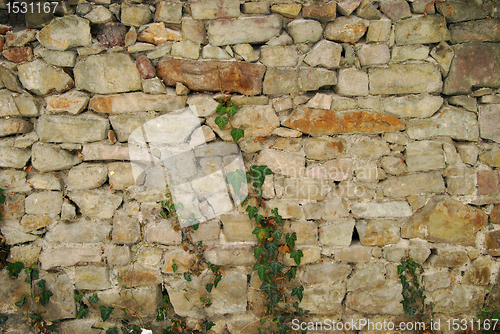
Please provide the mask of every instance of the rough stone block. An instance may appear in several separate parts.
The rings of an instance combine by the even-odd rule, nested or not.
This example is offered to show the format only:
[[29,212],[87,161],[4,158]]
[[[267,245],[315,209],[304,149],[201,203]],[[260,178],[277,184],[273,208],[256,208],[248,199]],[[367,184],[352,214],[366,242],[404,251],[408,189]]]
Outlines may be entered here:
[[111,283],[109,279],[108,267],[85,266],[80,267],[75,267],[75,286],[77,289],[88,290],[103,290],[107,289],[111,287]]
[[91,189],[99,187],[104,183],[107,179],[108,170],[105,165],[98,164],[84,163],[72,168],[68,173],[67,186],[69,190],[78,190]]
[[378,218],[382,217],[389,218],[395,218],[408,217],[412,215],[412,211],[410,207],[407,202],[399,202],[396,201],[392,202],[366,202],[356,203],[351,206],[351,211],[355,218]]
[[363,246],[381,246],[389,244],[394,244],[399,242],[400,238],[400,230],[396,222],[391,220],[383,219],[376,219],[378,220],[362,221],[356,221],[356,229],[359,235],[360,241]]
[[224,214],[219,217],[223,226],[223,232],[225,237],[227,241],[232,242],[243,242],[241,241],[255,242],[256,239],[252,232],[255,227],[255,222],[250,220],[247,214],[231,213],[233,214]]
[[316,264],[312,264],[299,268],[297,276],[300,281],[307,284],[320,284],[325,283],[331,285],[342,283],[347,277],[350,274],[352,269],[350,265],[342,264],[338,264],[332,261],[323,261],[322,263]]
[[115,211],[122,202],[122,195],[114,194],[112,191],[104,189],[98,189],[100,190],[78,191],[68,193],[70,199],[78,206],[83,216],[84,215],[92,218],[105,219],[109,219],[113,217]]
[[[36,304],[36,308],[37,312],[44,312],[44,319],[51,321],[56,320],[76,317],[76,303],[74,297],[74,287],[69,277],[65,274],[52,273],[44,272],[40,272],[40,279],[44,279],[46,282],[46,288],[54,293],[50,300],[50,302],[44,306],[39,303]],[[37,285],[35,288],[35,293],[40,293],[40,289]]]
[[443,98],[439,96],[433,96],[424,94],[422,95],[413,95],[401,97],[390,97],[383,100],[382,105],[384,111],[390,114],[400,117],[411,117],[426,118],[432,116],[439,110],[443,103]]
[[411,195],[427,193],[440,193],[445,191],[445,187],[443,179],[441,175],[437,170],[433,172],[413,174],[409,175],[389,178],[382,184],[384,195],[393,198],[410,196]]
[[[366,31],[369,25],[369,21],[360,18],[355,16],[351,16],[347,17],[341,17],[337,18],[334,22],[328,23],[324,31],[324,36],[328,39],[333,41],[353,44],[359,41]],[[340,8],[340,3],[337,7]]]
[[312,20],[299,19],[295,20],[288,24],[288,29],[291,36],[295,44],[304,43],[313,43],[317,42],[322,37],[323,29],[321,25],[318,21]]
[[346,306],[351,309],[366,314],[381,314],[402,315],[404,312],[402,304],[399,302],[403,299],[400,292],[401,288],[400,282],[395,281],[391,281],[387,280],[382,286],[364,290],[358,290],[353,292],[349,292],[346,298]]
[[79,156],[71,154],[71,153],[55,145],[46,144],[42,143],[35,143],[32,147],[32,163],[35,168],[41,172],[55,171],[59,170],[68,169],[73,166],[79,164],[82,160]]
[[481,105],[479,108],[479,119],[480,137],[486,139],[490,139],[496,142],[500,142],[500,126],[496,121],[500,115],[500,104],[489,104],[487,105]]
[[[210,21],[207,27],[209,43],[214,46],[219,46],[243,43],[259,43],[266,42],[273,37],[278,36],[281,30],[281,20],[278,15],[272,15],[268,16],[262,16],[246,17],[230,20],[218,20]],[[238,3],[238,10],[239,8],[239,1]]]
[[59,246],[42,250],[39,259],[41,263],[41,268],[44,270],[49,270],[55,267],[61,267],[72,266],[81,263],[97,263],[101,262],[101,248],[99,244],[95,245],[87,245],[81,246],[75,245]]
[[380,262],[375,262],[367,265],[361,266],[356,266],[348,279],[347,278],[346,285],[347,291],[354,291],[360,289],[368,289],[377,287],[383,285],[386,278],[386,269],[384,264]]
[[395,40],[397,45],[412,44],[423,44],[436,43],[450,39],[450,32],[448,31],[445,18],[439,15],[426,15],[428,16],[415,17],[400,21],[395,24]]
[[335,250],[335,260],[343,262],[365,262],[370,261],[372,256],[370,247],[356,246],[349,246],[351,247],[346,247]]
[[111,226],[109,222],[105,221],[93,220],[81,218],[70,223],[60,222],[55,226],[51,227],[45,236],[45,240],[55,242],[84,243],[95,243],[107,240],[111,231]]
[[240,5],[239,1],[235,0],[199,0],[190,2],[191,11],[193,18],[201,20],[206,19],[210,19],[232,18],[240,16]]
[[441,143],[430,141],[418,141],[416,142],[408,143],[406,147],[406,162],[409,172],[426,171],[444,168],[445,166],[445,160],[443,148]]
[[496,195],[500,193],[500,176],[498,171],[494,170],[481,170],[477,172],[477,193],[479,196],[484,195]]
[[355,223],[354,219],[350,218],[342,221],[337,221],[332,224],[324,225],[320,225],[319,242],[325,245],[334,246],[350,246],[351,244],[352,236]]
[[60,213],[62,204],[62,193],[49,191],[50,192],[42,192],[33,194],[28,196],[25,201],[25,210],[27,214],[42,215],[57,215]]

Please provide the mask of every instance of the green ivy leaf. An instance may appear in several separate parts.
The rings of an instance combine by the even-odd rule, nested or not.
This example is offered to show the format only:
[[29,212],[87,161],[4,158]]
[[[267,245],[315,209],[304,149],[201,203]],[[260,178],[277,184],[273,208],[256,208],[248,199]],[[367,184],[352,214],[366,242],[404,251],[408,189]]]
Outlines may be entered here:
[[275,208],[270,211],[275,215],[275,219],[274,217],[276,223],[278,224],[282,224],[282,217],[278,212],[278,208]]
[[227,111],[225,107],[221,105],[218,105],[216,109],[216,112],[220,114],[221,115],[227,114],[226,113]]
[[253,206],[249,206],[246,208],[246,212],[248,212],[249,218],[250,219],[251,219],[257,214],[258,210],[258,208]]
[[293,258],[296,264],[299,265],[303,256],[303,254],[302,250],[299,249],[299,250],[292,251],[290,255],[290,258]]
[[260,224],[260,222],[263,218],[263,216],[261,215],[255,215],[254,217],[257,224]]
[[79,303],[80,303],[81,299],[82,301],[83,295],[81,295],[77,292],[75,290],[75,294],[74,297],[76,302]]
[[186,281],[191,282],[192,279],[191,278],[190,274],[187,272],[185,272],[184,275],[184,277]]
[[[258,227],[257,225],[251,233],[256,235],[259,242],[260,242],[265,238],[269,237],[269,230],[268,228]],[[257,214],[256,218],[258,216]]]
[[260,323],[263,324],[266,322],[267,318],[262,318],[261,320],[260,318]]
[[262,166],[251,166],[250,168],[250,172],[252,176],[254,179],[254,187],[259,188],[261,188],[265,180],[266,175],[272,175],[273,173],[270,168],[264,165],[260,165]]
[[273,282],[264,281],[260,287],[261,290],[267,291],[268,294],[270,294],[274,291],[277,290],[277,285]]
[[200,223],[197,223],[192,225],[194,231],[195,230],[196,232],[196,229],[197,231],[200,225]]
[[282,231],[280,230],[276,230],[273,234],[273,236],[272,234],[273,238],[278,239],[278,240],[281,239],[282,235]]
[[93,303],[97,303],[99,300],[97,293],[95,293],[89,297],[88,300]]
[[205,288],[207,291],[207,292],[211,293],[212,290],[214,285],[210,283],[206,285]]
[[209,331],[214,325],[215,327],[215,323],[211,321],[205,321],[204,323],[206,331]]
[[77,319],[81,319],[85,317],[85,316],[88,312],[88,309],[82,305],[78,309],[77,315]]
[[297,296],[297,297],[299,300],[301,302],[303,298],[303,294],[304,288],[301,284],[301,286],[292,289],[291,297],[292,296]]
[[290,248],[291,249],[293,250],[295,246],[295,242],[297,239],[296,232],[294,232],[290,235],[286,235],[286,244],[288,244]]
[[242,129],[233,128],[231,131],[230,135],[232,136],[233,140],[235,143],[239,141],[238,140],[244,137],[244,130]]
[[271,261],[270,266],[272,270],[274,275],[276,276],[280,270],[284,268],[285,267],[282,263],[278,262],[272,262]]
[[276,242],[266,242],[266,244],[264,246],[270,255],[272,257],[276,251],[277,251],[279,247],[276,239]]
[[255,259],[258,259],[259,258],[261,254],[265,254],[266,252],[264,248],[259,246],[255,246],[254,249],[254,255]]
[[40,303],[44,306],[49,303],[50,297],[54,295],[53,294],[51,291],[47,290],[43,290],[40,295]]
[[217,288],[218,283],[221,281],[222,277],[222,275],[217,275],[219,276],[215,276],[214,281],[214,287]]
[[113,311],[114,309],[114,307],[107,307],[103,305],[102,304],[99,308],[101,314],[101,318],[104,323],[109,317]]
[[171,267],[172,267],[174,273],[177,271],[178,267],[175,262],[175,260],[173,260],[173,263]]
[[227,113],[230,118],[232,118],[238,111],[238,107],[234,105],[232,105],[228,107],[227,106],[226,111]]
[[111,327],[113,328],[108,328],[105,333],[108,334],[119,334],[118,329],[117,327]]
[[262,328],[258,328],[258,330],[259,334],[265,334],[267,330],[268,329]]
[[19,274],[22,270],[24,268],[24,264],[21,262],[17,262],[13,263],[9,263],[7,266],[7,269],[9,277],[12,278],[17,278]]
[[271,267],[270,266],[266,264],[262,264],[256,263],[253,268],[253,270],[257,270],[258,275],[261,281],[264,281],[266,277],[266,271],[271,269]]
[[241,188],[242,184],[246,183],[246,178],[245,173],[241,170],[237,170],[234,172],[229,172],[226,177],[226,182],[232,186],[235,194],[238,194]]
[[228,118],[224,116],[217,116],[215,119],[215,123],[219,126],[220,130],[224,130],[223,129],[229,122]]
[[5,196],[3,193],[4,191],[4,189],[0,189],[0,204],[2,204],[2,206],[5,202],[6,197]]
[[19,307],[17,308],[22,308],[22,307],[24,304],[26,300],[26,295],[24,294],[21,296],[21,300],[17,302],[15,302],[15,306]]

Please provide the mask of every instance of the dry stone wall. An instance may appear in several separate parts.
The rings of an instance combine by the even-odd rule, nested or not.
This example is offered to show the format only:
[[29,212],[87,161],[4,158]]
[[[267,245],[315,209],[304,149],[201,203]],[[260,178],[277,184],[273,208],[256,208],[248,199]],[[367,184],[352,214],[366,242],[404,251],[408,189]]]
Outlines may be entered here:
[[[90,327],[99,321],[97,306],[86,319],[77,319],[73,290],[97,293],[103,305],[120,304],[153,321],[164,286],[178,315],[188,317],[191,326],[203,317],[199,300],[203,277],[188,283],[181,277],[191,257],[182,248],[181,232],[172,229],[173,220],[160,217],[164,190],[153,190],[134,176],[127,142],[133,131],[149,121],[188,106],[196,107],[206,142],[231,142],[230,126],[244,129],[246,135],[238,141],[246,165],[268,165],[275,174],[267,177],[262,191],[268,207],[277,207],[285,220],[285,230],[298,233],[297,244],[304,254],[297,276],[305,288],[302,307],[310,310],[306,321],[367,319],[399,322],[410,319],[403,312],[397,266],[403,256],[410,255],[424,267],[427,300],[434,303],[435,319],[473,318],[484,304],[495,308],[500,252],[500,3],[488,0],[446,1],[415,0],[263,1],[224,0],[125,2],[71,0],[57,3],[54,13],[14,15],[6,2],[1,1],[0,50],[0,187],[7,189],[1,232],[10,248],[9,262],[40,263],[42,276],[55,297],[45,316],[50,320],[60,320],[64,332],[91,333]],[[240,207],[202,224],[193,239],[206,245],[205,259],[223,267],[225,274],[220,286],[212,292],[213,306],[207,309],[214,333],[237,332],[263,315],[262,297],[253,267],[254,224]],[[26,311],[13,306],[27,290],[22,280],[12,281],[4,269],[0,276],[0,312],[14,316]],[[217,100],[226,91],[239,110],[222,131],[215,123]],[[165,129],[189,127],[181,122],[163,125]],[[31,331],[21,325],[11,333]],[[200,169],[214,162],[201,159]],[[112,314],[111,325],[122,315]],[[180,269],[173,273],[173,259]],[[245,330],[255,333],[253,324]]]

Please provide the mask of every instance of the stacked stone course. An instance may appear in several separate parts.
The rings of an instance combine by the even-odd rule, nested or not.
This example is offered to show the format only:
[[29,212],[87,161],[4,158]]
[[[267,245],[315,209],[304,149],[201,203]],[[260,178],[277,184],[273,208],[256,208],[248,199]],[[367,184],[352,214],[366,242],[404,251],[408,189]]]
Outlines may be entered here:
[[[41,263],[41,275],[54,295],[45,319],[59,320],[65,332],[90,333],[90,327],[99,320],[98,305],[120,304],[153,321],[165,286],[177,314],[188,318],[191,326],[204,317],[199,299],[208,278],[203,275],[188,283],[182,278],[192,256],[181,248],[182,234],[173,229],[173,218],[163,219],[160,214],[164,191],[148,190],[147,184],[137,184],[132,171],[127,141],[134,130],[157,117],[190,106],[196,107],[206,141],[232,141],[229,126],[221,130],[215,123],[217,99],[225,91],[239,110],[230,123],[246,132],[238,142],[247,165],[268,165],[275,174],[267,176],[262,191],[268,207],[277,207],[284,219],[286,232],[296,232],[304,255],[297,274],[305,289],[301,307],[311,310],[307,320],[383,319],[396,322],[410,319],[403,312],[397,266],[403,256],[409,255],[424,266],[427,301],[434,303],[435,319],[472,318],[498,294],[500,210],[500,3],[490,0],[377,0],[274,0],[246,1],[242,0],[140,1],[125,2],[71,0],[58,3],[53,14],[26,14],[24,27],[0,0],[0,51],[0,187],[7,191],[0,230],[10,248],[9,262]],[[241,207],[202,224],[192,237],[207,246],[204,257],[226,271],[220,286],[211,293],[213,305],[206,310],[216,333],[237,333],[250,322],[247,333],[255,333],[264,306],[253,264],[254,224]],[[4,269],[0,273],[0,312],[15,317],[23,312],[13,305],[26,291],[23,278],[13,282]],[[76,319],[75,289],[100,296],[86,319]],[[107,325],[117,324],[122,314],[114,312]],[[295,265],[292,259],[284,258],[285,265]],[[23,334],[31,329],[19,327]]]

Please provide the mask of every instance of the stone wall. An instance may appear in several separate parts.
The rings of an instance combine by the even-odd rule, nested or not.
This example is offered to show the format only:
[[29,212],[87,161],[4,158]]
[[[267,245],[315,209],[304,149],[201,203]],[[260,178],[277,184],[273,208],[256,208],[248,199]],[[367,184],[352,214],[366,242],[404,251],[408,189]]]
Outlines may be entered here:
[[[59,2],[53,14],[25,14],[26,27],[2,2],[1,19],[16,24],[0,26],[0,82],[0,187],[7,189],[1,232],[10,248],[9,262],[40,263],[41,274],[54,294],[46,319],[60,321],[65,332],[90,333],[90,327],[100,321],[96,308],[84,319],[77,320],[73,290],[96,293],[104,305],[123,304],[152,321],[165,287],[178,315],[188,317],[193,325],[202,316],[198,302],[203,276],[188,284],[181,275],[190,258],[181,246],[181,233],[172,229],[172,220],[159,216],[165,192],[136,181],[129,159],[128,136],[144,123],[187,106],[195,106],[207,141],[232,141],[229,123],[222,131],[215,123],[217,99],[225,91],[240,109],[230,124],[246,131],[239,143],[246,165],[268,165],[275,175],[267,176],[263,191],[269,207],[278,207],[285,220],[285,230],[298,232],[297,246],[305,253],[297,277],[305,287],[303,306],[311,311],[306,320],[332,319],[344,321],[361,318],[395,321],[410,320],[403,312],[397,266],[407,253],[424,266],[427,301],[434,303],[435,319],[472,318],[493,293],[498,274],[500,249],[500,39],[499,2],[486,0],[448,1],[414,0],[264,1],[216,0],[113,3],[109,0],[83,1]],[[254,224],[241,207],[202,224],[193,238],[206,244],[205,259],[223,267],[225,274],[220,286],[212,292],[213,307],[207,309],[215,333],[236,332],[262,315],[261,297],[253,267]],[[23,280],[11,281],[4,269],[0,276],[0,314],[19,315],[31,305],[20,310],[13,305],[25,291]],[[111,324],[124,315],[117,312],[111,316]],[[173,274],[173,259],[180,270]],[[255,325],[246,331],[256,333]]]

